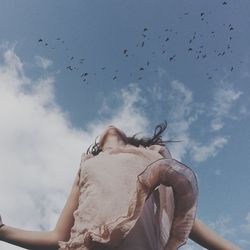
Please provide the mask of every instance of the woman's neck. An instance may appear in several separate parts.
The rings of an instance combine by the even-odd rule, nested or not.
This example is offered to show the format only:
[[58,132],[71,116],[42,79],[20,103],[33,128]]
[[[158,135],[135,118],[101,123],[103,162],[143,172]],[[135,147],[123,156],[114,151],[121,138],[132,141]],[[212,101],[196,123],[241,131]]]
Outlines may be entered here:
[[111,135],[107,137],[105,142],[103,146],[102,145],[102,150],[105,151],[105,150],[119,147],[125,146],[125,142],[120,138],[116,136],[111,136]]

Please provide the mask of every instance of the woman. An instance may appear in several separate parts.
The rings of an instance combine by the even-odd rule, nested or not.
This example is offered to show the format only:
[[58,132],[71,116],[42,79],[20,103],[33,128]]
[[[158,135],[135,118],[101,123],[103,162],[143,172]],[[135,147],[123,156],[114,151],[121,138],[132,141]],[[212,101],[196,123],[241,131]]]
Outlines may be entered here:
[[120,130],[113,126],[108,127],[101,136],[99,141],[84,154],[70,194],[54,230],[47,232],[33,232],[14,228],[3,224],[0,230],[0,240],[29,249],[86,250],[90,249],[99,250],[113,249],[120,250],[162,250],[174,250],[185,244],[189,237],[201,245],[209,249],[238,249],[237,247],[215,234],[200,221],[195,219],[198,191],[196,177],[192,170],[183,164],[173,159],[168,150],[164,147],[165,143],[162,139],[162,134],[166,127],[166,123],[156,126],[154,137],[138,139],[134,136],[129,138]]

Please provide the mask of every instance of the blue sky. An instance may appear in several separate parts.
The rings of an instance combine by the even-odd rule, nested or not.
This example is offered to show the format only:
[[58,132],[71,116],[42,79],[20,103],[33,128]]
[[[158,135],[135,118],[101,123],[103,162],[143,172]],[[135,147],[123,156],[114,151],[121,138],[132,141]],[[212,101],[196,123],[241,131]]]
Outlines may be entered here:
[[[168,145],[173,156],[193,168],[197,174],[200,194],[197,216],[221,235],[237,244],[243,249],[250,249],[250,202],[248,198],[249,191],[250,161],[250,89],[249,85],[250,73],[249,49],[250,39],[248,32],[250,3],[242,0],[234,1],[137,1],[95,1],[34,1],[0,0],[0,66],[1,168],[0,184],[1,212],[4,221],[14,226],[32,230],[47,230],[53,228],[64,204],[79,164],[81,154],[95,139],[107,125],[114,124],[129,134],[140,132],[148,136],[153,133],[154,126],[164,120],[168,120],[168,131],[164,138],[182,141]],[[183,249],[203,249],[190,241]],[[7,250],[17,248],[0,242],[1,247]]]

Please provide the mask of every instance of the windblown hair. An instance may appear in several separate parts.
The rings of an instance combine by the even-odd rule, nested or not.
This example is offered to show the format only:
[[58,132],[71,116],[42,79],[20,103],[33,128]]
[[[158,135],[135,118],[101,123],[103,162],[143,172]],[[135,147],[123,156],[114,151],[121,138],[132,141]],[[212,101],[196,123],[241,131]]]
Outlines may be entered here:
[[[157,125],[155,128],[153,136],[148,138],[147,137],[137,138],[138,133],[137,133],[130,137],[127,137],[126,144],[129,144],[137,147],[141,146],[146,147],[153,145],[158,145],[165,146],[167,142],[174,142],[172,141],[164,141],[162,138],[162,133],[166,130],[167,126],[167,122],[165,121],[162,123]],[[87,150],[86,154],[91,154],[95,156],[99,154],[102,150],[102,149],[99,142],[97,142],[97,138],[96,137],[95,143],[91,145],[90,146]]]

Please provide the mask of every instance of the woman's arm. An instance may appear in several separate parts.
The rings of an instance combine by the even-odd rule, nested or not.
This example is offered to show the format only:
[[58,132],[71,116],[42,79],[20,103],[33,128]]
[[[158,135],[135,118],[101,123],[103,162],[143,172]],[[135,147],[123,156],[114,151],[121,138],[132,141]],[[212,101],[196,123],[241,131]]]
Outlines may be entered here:
[[200,245],[208,249],[219,250],[239,250],[241,249],[230,242],[224,239],[217,234],[213,231],[200,220],[196,218],[190,234],[189,237],[191,239]]
[[79,192],[79,171],[74,181],[72,189],[56,225],[54,230],[49,231],[45,232],[33,231],[24,230],[5,225],[0,228],[0,240],[18,246],[28,249],[33,250],[53,250],[59,248],[58,243],[59,240],[64,241],[68,239],[70,235],[70,230],[73,225],[74,221],[73,213],[77,208],[78,204]]

